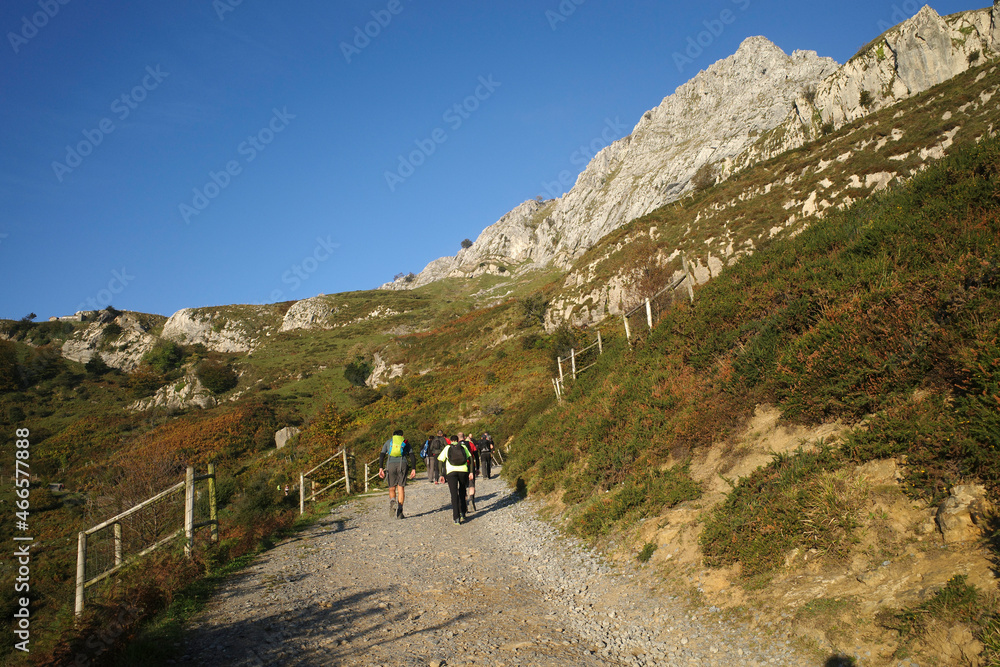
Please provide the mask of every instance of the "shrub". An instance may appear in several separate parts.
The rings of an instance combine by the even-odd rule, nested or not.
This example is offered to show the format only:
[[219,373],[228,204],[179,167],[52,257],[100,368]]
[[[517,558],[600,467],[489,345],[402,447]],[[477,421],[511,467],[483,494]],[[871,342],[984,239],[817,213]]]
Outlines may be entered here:
[[471,247],[472,247],[473,243],[470,239],[466,238],[461,242],[461,246],[463,249],[467,249]]
[[367,379],[370,375],[372,370],[371,365],[367,361],[360,357],[354,361],[349,363],[345,366],[344,375],[345,379],[354,387],[365,387]]
[[111,369],[102,358],[99,354],[95,354],[85,363],[85,368],[89,376],[97,378],[104,375],[111,371]]
[[971,65],[978,61],[980,59],[981,53],[979,50],[974,50],[968,54],[967,59],[968,63]]
[[654,543],[646,543],[642,549],[637,556],[637,560],[642,563],[645,563],[649,561],[653,554],[657,549],[657,545]]
[[862,90],[859,95],[859,104],[867,109],[871,107],[874,103],[873,97],[870,91],[866,90]]
[[104,339],[109,341],[117,338],[122,334],[123,330],[121,326],[116,322],[111,322],[105,326],[102,332],[102,335]]
[[715,185],[717,176],[715,164],[710,163],[705,163],[698,168],[691,179],[692,188],[695,193],[699,193],[704,191]]
[[231,366],[214,361],[206,360],[199,364],[196,370],[196,375],[203,385],[215,394],[222,394],[236,387],[238,383],[238,376]]
[[183,350],[180,345],[172,341],[161,340],[150,350],[143,356],[142,362],[160,374],[166,374],[180,367],[184,357]]

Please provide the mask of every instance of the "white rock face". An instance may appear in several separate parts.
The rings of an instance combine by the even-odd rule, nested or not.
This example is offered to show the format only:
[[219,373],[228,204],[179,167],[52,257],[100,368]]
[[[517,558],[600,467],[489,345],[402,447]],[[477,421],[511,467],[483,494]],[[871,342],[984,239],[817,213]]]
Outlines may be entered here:
[[[113,319],[107,318],[98,319],[66,341],[60,350],[64,357],[85,364],[97,353],[107,365],[125,372],[129,372],[135,369],[146,352],[153,348],[157,339],[146,331],[139,319],[129,313],[122,313]],[[112,341],[107,341],[100,353],[98,350],[105,341],[105,327],[113,321],[122,328],[122,333]]]
[[402,376],[404,368],[403,364],[388,365],[379,353],[375,353],[373,358],[374,360],[374,367],[372,373],[366,381],[366,385],[372,388],[376,388],[388,384],[391,379]]
[[[803,95],[796,99],[794,109],[775,134],[774,140],[754,148],[734,161],[733,168],[741,168],[772,157],[820,136],[823,125],[838,127],[940,84],[982,62],[1000,49],[997,26],[1000,22],[1000,3],[995,2],[992,9],[976,10],[945,18],[928,6],[923,7],[915,16],[887,32],[815,88],[811,96]],[[867,104],[862,104],[862,95],[867,97]],[[976,60],[972,58],[976,51],[980,54]]]
[[328,317],[337,311],[336,307],[330,305],[329,301],[324,295],[295,302],[286,314],[279,330],[281,332],[299,329],[328,328],[324,326]]
[[235,329],[231,323],[223,318],[219,319],[213,318],[211,314],[187,308],[174,313],[165,323],[161,336],[165,339],[187,345],[200,343],[205,345],[209,350],[230,353],[250,352],[254,346],[252,340],[241,331]]
[[218,401],[193,373],[188,373],[183,379],[173,384],[162,387],[151,397],[138,400],[128,407],[133,411],[143,411],[155,408],[164,408],[172,410],[179,410],[194,407],[205,409],[217,406]]
[[281,449],[287,444],[289,440],[297,436],[302,432],[300,428],[288,426],[290,427],[285,427],[275,432],[274,437],[276,448]]
[[514,209],[482,233],[472,246],[456,255],[431,262],[410,284],[390,283],[386,288],[411,288],[446,277],[473,275],[476,270],[505,260],[512,263],[529,262],[532,267],[552,263],[565,268],[603,236],[627,222],[673,200],[689,189],[691,178],[700,166],[734,158],[747,149],[757,135],[778,125],[786,118],[795,99],[806,86],[815,85],[838,68],[836,62],[810,51],[797,51],[790,56],[762,36],[746,39],[735,54],[710,66],[663,100],[659,107],[645,113],[630,135],[609,145],[593,158],[570,191],[560,198],[546,202],[527,201]]
[[[836,127],[925,90],[952,77],[1000,51],[1000,4],[997,0],[992,7],[943,18],[929,7],[887,32],[842,67],[812,51],[797,51],[788,56],[764,37],[748,37],[734,55],[708,67],[643,116],[630,134],[596,154],[570,191],[556,200],[522,203],[484,231],[470,248],[431,262],[410,283],[400,280],[381,286],[385,289],[409,289],[448,277],[468,277],[491,271],[532,268],[552,264],[565,269],[600,239],[618,227],[675,199],[691,189],[691,178],[702,164],[716,164],[722,177],[796,147],[820,135],[825,125]],[[614,313],[614,299],[593,295],[607,313]],[[715,269],[706,266],[700,273],[711,274]],[[979,60],[971,58],[979,50]]]

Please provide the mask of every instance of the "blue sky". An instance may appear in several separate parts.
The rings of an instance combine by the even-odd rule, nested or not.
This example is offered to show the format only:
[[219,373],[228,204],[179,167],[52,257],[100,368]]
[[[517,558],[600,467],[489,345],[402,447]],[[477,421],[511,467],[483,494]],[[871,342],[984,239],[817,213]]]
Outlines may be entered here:
[[[524,200],[569,189],[556,182],[561,170],[581,171],[579,150],[615,130],[615,140],[697,71],[733,53],[745,37],[763,34],[787,52],[808,48],[843,63],[886,26],[917,11],[914,0],[811,3],[756,0],[621,3],[604,0],[546,0],[496,3],[414,0],[384,0],[348,2],[241,0],[99,3],[82,0],[6,0],[0,12],[0,238],[0,318],[17,318],[34,311],[41,319],[96,305],[168,315],[183,307],[272,302],[376,287],[401,272],[419,271],[431,260],[450,254]],[[932,6],[943,15],[987,5],[942,0]],[[700,33],[704,48],[689,64],[676,59]]]

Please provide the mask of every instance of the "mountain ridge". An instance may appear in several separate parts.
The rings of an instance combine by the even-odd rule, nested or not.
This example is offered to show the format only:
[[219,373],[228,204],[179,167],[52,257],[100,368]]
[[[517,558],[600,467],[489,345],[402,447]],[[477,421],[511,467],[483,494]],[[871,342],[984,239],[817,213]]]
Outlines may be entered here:
[[[1000,1],[992,6],[942,17],[927,4],[911,18],[883,33],[841,66],[810,51],[796,51],[788,55],[764,36],[748,37],[734,54],[707,67],[664,99],[659,106],[646,112],[628,135],[596,153],[569,192],[554,200],[523,202],[485,229],[470,247],[428,263],[421,272],[382,285],[379,289],[412,289],[448,277],[473,277],[552,265],[565,270],[600,239],[625,223],[691,192],[695,171],[709,164],[723,178],[814,139],[841,126],[941,83],[1000,51]],[[724,95],[728,84],[744,93],[708,122],[698,116],[697,129],[710,125],[716,130],[685,141],[670,141],[669,128],[685,127],[682,111],[697,110],[700,99]],[[768,70],[773,77],[776,68],[788,73],[783,85],[766,86]],[[723,131],[735,119],[741,121],[736,131]],[[754,103],[744,97],[753,90]]]

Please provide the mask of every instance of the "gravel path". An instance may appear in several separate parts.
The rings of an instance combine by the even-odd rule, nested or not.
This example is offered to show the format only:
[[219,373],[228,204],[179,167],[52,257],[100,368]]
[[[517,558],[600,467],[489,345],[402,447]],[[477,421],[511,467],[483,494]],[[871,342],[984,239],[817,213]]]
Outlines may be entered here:
[[188,629],[179,665],[233,665],[452,666],[645,665],[725,667],[822,665],[822,661],[801,656],[782,641],[754,637],[744,629],[725,624],[708,611],[691,614],[678,600],[648,595],[632,573],[606,564],[538,518],[531,500],[519,500],[501,479],[477,482],[477,508],[463,525],[452,524],[448,489],[419,479],[407,486],[405,520],[391,519],[386,494],[351,501],[300,534],[261,555],[254,565],[227,581]]

